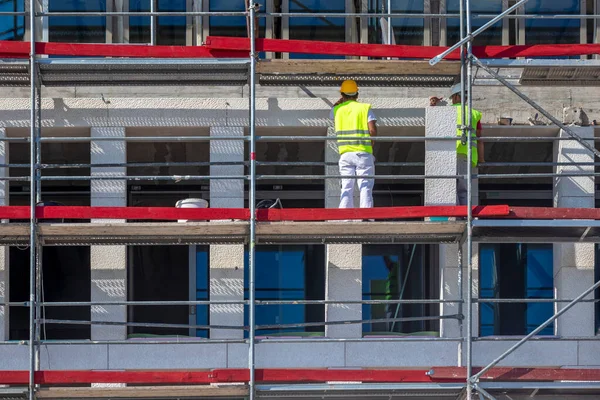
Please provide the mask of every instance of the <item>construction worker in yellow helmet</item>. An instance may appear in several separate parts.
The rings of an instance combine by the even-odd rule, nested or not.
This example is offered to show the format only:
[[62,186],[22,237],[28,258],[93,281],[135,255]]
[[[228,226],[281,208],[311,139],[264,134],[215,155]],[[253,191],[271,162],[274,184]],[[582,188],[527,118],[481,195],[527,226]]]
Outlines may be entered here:
[[354,208],[354,202],[353,198],[355,182],[358,186],[360,193],[360,208],[373,208],[373,194],[374,178],[359,178],[363,176],[373,176],[375,172],[373,150],[373,141],[369,139],[377,135],[376,117],[371,108],[370,104],[358,102],[358,84],[352,80],[347,80],[342,83],[340,90],[341,97],[334,105],[329,116],[334,122],[340,159],[339,164],[340,175],[353,178],[342,178],[342,184],[339,208]]
[[[457,136],[462,139],[457,140],[457,175],[461,175],[466,176],[468,167],[468,147],[466,137],[463,137],[463,131],[459,127],[463,124],[461,100],[461,84],[459,83],[452,86],[450,94],[451,103],[457,110]],[[474,109],[472,111],[472,125],[470,131],[472,138],[472,154],[471,163],[474,169],[480,163],[484,163],[484,143],[476,139],[481,138],[482,128],[481,122],[482,116],[481,112]],[[457,203],[460,205],[468,205],[468,195],[467,182],[465,178],[459,178],[457,181]]]

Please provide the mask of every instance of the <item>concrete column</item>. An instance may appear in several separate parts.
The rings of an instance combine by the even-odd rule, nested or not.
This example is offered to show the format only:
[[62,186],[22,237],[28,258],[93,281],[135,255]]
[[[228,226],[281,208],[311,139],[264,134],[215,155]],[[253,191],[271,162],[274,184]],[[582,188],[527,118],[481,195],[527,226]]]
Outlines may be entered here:
[[[594,244],[580,243],[554,244],[554,280],[556,299],[573,299],[593,285],[595,257]],[[593,176],[586,177],[559,177],[554,179],[554,207],[587,208],[595,208],[595,180]],[[558,336],[571,337],[594,336],[594,303],[582,303],[575,306],[557,321],[555,331]],[[586,149],[578,141],[555,141],[555,161],[567,163],[590,163],[594,161],[594,156],[592,152]],[[574,173],[579,174],[587,173],[591,174],[595,171],[593,166],[561,166],[556,168],[556,174]],[[572,127],[579,136],[589,139],[588,143],[593,146],[594,131],[592,127]],[[564,302],[556,306],[558,311],[565,306]],[[570,136],[561,130],[560,135],[564,137]],[[594,298],[592,293],[588,298]]]
[[[350,244],[348,245],[328,245],[326,251],[327,264],[326,279],[326,300],[353,301],[362,300],[362,245]],[[358,320],[362,319],[362,309],[361,304],[345,305],[327,304],[325,310],[325,321]],[[362,334],[362,327],[359,323],[355,325],[334,325],[325,327],[325,333],[327,337],[336,338],[360,338]],[[335,208],[339,207],[340,187],[340,179],[327,179],[325,185],[325,208]],[[326,143],[325,156],[325,162],[338,162],[339,156],[336,142],[332,141]],[[335,166],[326,166],[326,175],[339,175],[339,167]],[[334,128],[328,128],[327,136],[335,136]],[[355,204],[358,204],[358,199],[355,192]]]
[[[127,246],[91,246],[91,301],[127,301],[127,296]],[[123,180],[91,180],[91,206],[127,206],[127,183]],[[120,140],[110,141],[95,141],[91,140],[91,164],[122,163],[126,162],[126,143]],[[91,321],[100,321],[127,322],[126,306],[93,306],[91,312]],[[92,325],[91,334],[91,340],[124,340],[127,336],[127,328],[123,326],[114,326]],[[125,137],[125,127],[98,127],[90,129],[92,138],[109,137],[120,138]],[[91,172],[92,176],[126,176],[126,167],[114,168],[92,167]],[[125,220],[106,220],[96,219],[91,222],[125,222]]]
[[[425,176],[449,176],[456,175],[456,142],[445,140],[432,140],[425,141]],[[440,289],[440,299],[459,299],[458,273],[458,244],[453,244],[439,245]],[[440,138],[456,136],[456,111],[454,107],[427,107],[426,112],[426,126],[425,135],[429,138]],[[425,178],[425,188],[424,205],[456,205],[456,179],[447,179]],[[440,320],[440,336],[445,337],[461,337],[460,326],[457,320],[453,319]],[[460,306],[456,303],[440,304],[440,315],[458,314]],[[466,244],[463,248],[463,292],[466,299],[468,259],[467,260]],[[474,289],[477,285],[478,275],[477,266],[477,246],[473,246],[474,257],[473,264]],[[478,312],[474,307],[473,322],[473,334],[476,335],[478,331]],[[477,192],[475,182],[472,191]]]
[[[9,246],[0,246],[0,304],[9,301]],[[9,308],[0,305],[0,342],[9,339]],[[0,206],[5,206],[9,205],[9,181],[0,181]],[[8,142],[0,141],[0,164],[8,164],[9,160],[8,149]],[[9,173],[8,168],[0,168],[0,178],[8,177]],[[6,132],[5,128],[0,128],[0,138],[6,138]]]
[[[362,244],[343,245],[328,245],[326,252],[327,261],[326,282],[326,291],[325,296],[326,300],[347,301],[362,301]],[[325,310],[325,321],[362,320],[362,306],[358,304],[327,304]],[[325,330],[325,336],[331,338],[362,338],[362,324],[356,324],[352,325],[326,325]]]
[[[244,245],[213,245],[210,249],[210,299],[214,301],[242,301],[244,297]],[[244,181],[239,179],[230,180],[210,180],[210,206],[217,208],[244,208]],[[238,141],[214,140],[210,143],[210,162],[223,161],[244,161],[244,144],[243,140]],[[244,306],[240,305],[210,305],[210,321],[211,325],[234,326],[244,326]],[[244,174],[244,165],[228,166],[213,166],[209,167],[211,176],[240,176]],[[241,127],[210,127],[210,136],[243,136],[245,130]],[[243,330],[236,330],[211,329],[210,337],[214,339],[232,339],[243,338]]]

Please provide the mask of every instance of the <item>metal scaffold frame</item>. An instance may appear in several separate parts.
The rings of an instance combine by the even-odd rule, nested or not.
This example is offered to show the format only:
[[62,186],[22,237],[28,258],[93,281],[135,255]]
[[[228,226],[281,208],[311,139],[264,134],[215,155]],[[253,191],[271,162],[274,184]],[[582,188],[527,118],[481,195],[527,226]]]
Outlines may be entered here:
[[[29,62],[31,104],[29,145],[30,158],[28,179],[6,178],[2,180],[28,180],[30,187],[29,230],[30,287],[29,302],[29,364],[28,379],[30,400],[35,399],[36,387],[39,383],[36,374],[40,369],[40,344],[44,342],[40,334],[42,322],[77,324],[77,321],[43,319],[41,309],[46,306],[99,305],[198,305],[213,304],[248,305],[249,326],[184,326],[199,329],[210,328],[248,330],[248,340],[211,340],[198,343],[248,343],[249,399],[253,400],[257,397],[256,354],[256,330],[277,327],[296,327],[357,324],[373,321],[384,322],[454,319],[458,320],[463,341],[458,364],[467,368],[467,380],[460,386],[466,388],[466,399],[471,400],[476,392],[489,399],[494,399],[479,379],[506,357],[578,303],[600,286],[598,282],[573,300],[547,300],[554,303],[568,303],[540,326],[478,372],[473,373],[473,303],[488,301],[473,298],[473,272],[474,217],[472,178],[487,175],[475,175],[470,161],[467,174],[468,196],[465,242],[466,252],[466,300],[463,288],[463,242],[458,243],[458,276],[459,298],[451,300],[428,299],[422,300],[380,300],[355,302],[345,301],[257,301],[255,290],[257,230],[256,181],[263,179],[273,179],[279,176],[257,175],[257,166],[270,164],[283,166],[306,165],[311,163],[261,163],[256,160],[256,142],[263,140],[274,140],[256,134],[257,39],[256,18],[269,15],[275,17],[288,16],[303,17],[339,15],[328,13],[270,13],[258,14],[258,5],[252,4],[244,13],[220,13],[200,12],[168,13],[156,11],[156,0],[151,0],[150,13],[111,12],[101,13],[75,13],[81,15],[129,16],[133,14],[151,16],[151,45],[156,44],[156,21],[158,16],[173,15],[197,16],[222,15],[243,15],[249,17],[249,59],[243,63],[249,68],[249,135],[241,138],[249,144],[249,174],[241,176],[193,176],[186,179],[241,179],[249,182],[248,246],[249,250],[249,300],[238,302],[193,301],[187,302],[86,302],[45,303],[42,298],[41,254],[42,246],[38,222],[42,220],[37,207],[41,200],[41,181],[46,180],[87,180],[96,179],[179,180],[178,176],[130,176],[118,177],[70,176],[65,178],[41,176],[43,168],[54,168],[59,166],[41,164],[41,142],[99,140],[156,141],[162,139],[157,137],[117,138],[61,138],[41,137],[41,96],[42,87],[38,69],[41,64],[52,62],[38,57],[36,50],[36,18],[71,14],[38,12],[32,4],[28,13],[31,35]],[[456,303],[460,306],[457,314],[412,318],[397,318],[374,320],[343,321],[266,326],[256,326],[256,305],[293,304],[431,304]],[[521,0],[473,32],[471,20],[476,17],[471,12],[471,0],[461,0],[459,17],[461,38],[459,42],[430,61],[433,66],[459,48],[461,53],[461,83],[462,115],[467,117],[460,127],[467,141],[469,161],[472,155],[473,66],[477,65],[499,81],[572,137],[554,140],[576,140],[599,158],[600,153],[590,144],[514,87],[486,64],[473,55],[473,38],[504,18],[536,18],[544,16],[508,15],[529,0]],[[382,16],[388,18],[445,17],[453,14],[403,14],[391,13],[388,0],[388,12],[383,14],[340,14],[347,17]],[[425,179],[424,175],[371,176],[390,179]],[[334,137],[286,137],[295,141],[336,140]],[[394,137],[390,138],[375,138],[376,141],[409,141],[422,140],[412,137]],[[319,176],[308,175],[289,179],[340,179],[338,175]],[[216,140],[241,140],[232,137],[186,138],[193,141]],[[183,327],[175,324],[141,324],[127,323],[128,326]],[[99,325],[118,325],[118,323],[80,321],[80,323]],[[127,163],[96,165],[104,167],[120,167],[133,165]],[[499,302],[522,302],[527,299],[503,299]],[[96,341],[93,343],[132,343],[127,341]],[[144,343],[168,344],[180,342],[164,341],[148,342]],[[517,174],[506,174],[494,177],[524,177]],[[178,163],[177,165],[198,166],[203,163]],[[457,175],[427,178],[456,179]],[[387,163],[396,166],[405,166],[411,163]],[[23,306],[8,302],[0,306]],[[537,174],[553,178],[559,174]],[[580,19],[590,16],[561,16]],[[5,141],[28,141],[25,139],[5,139]],[[74,167],[86,168],[91,165],[79,164]],[[436,140],[456,140],[455,136]],[[485,138],[490,141],[507,139],[503,138]],[[58,341],[53,344],[71,343],[68,341]],[[28,15],[16,12],[9,15]],[[416,162],[410,166],[423,166]],[[174,137],[164,137],[165,142]],[[218,163],[204,163],[211,166]],[[9,164],[0,167],[16,166]]]

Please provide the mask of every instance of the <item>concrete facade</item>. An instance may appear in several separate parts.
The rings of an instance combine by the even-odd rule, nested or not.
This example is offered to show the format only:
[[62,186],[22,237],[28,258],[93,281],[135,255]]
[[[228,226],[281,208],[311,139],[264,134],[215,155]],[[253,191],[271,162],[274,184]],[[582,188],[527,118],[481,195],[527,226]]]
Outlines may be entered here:
[[[127,246],[91,246],[90,253],[91,277],[91,302],[115,302],[127,300]],[[124,179],[117,180],[92,180],[91,185],[91,206],[127,206],[127,184]],[[126,142],[122,140],[104,140],[96,141],[92,140],[90,148],[91,154],[91,164],[125,163],[127,159]],[[102,321],[127,323],[127,306],[93,306],[91,313],[92,321]],[[127,326],[92,325],[91,339],[96,340],[124,340],[127,336]],[[91,127],[91,138],[112,138],[121,139],[125,137],[126,132],[124,127]],[[93,167],[91,169],[92,176],[103,177],[124,177],[127,172],[125,167]],[[93,220],[92,222],[107,222],[102,220]]]
[[[595,281],[595,245],[582,243],[554,244],[554,277],[557,299],[573,299],[593,285]],[[592,176],[578,176],[556,177],[554,183],[554,207],[589,208],[595,208],[595,179],[593,166],[583,166],[561,165],[556,167],[556,174],[588,174]],[[593,336],[595,332],[595,320],[589,316],[594,315],[594,303],[580,303],[558,320],[555,326],[556,334],[563,337],[574,337]],[[555,142],[555,160],[560,163],[592,163],[595,159],[594,154],[578,142],[567,140]],[[594,131],[592,127],[580,127],[573,130],[581,137],[588,140],[589,145],[594,145]],[[559,311],[566,303],[558,303],[556,307]],[[571,137],[565,132],[561,131],[560,137]],[[593,293],[586,298],[593,299]]]
[[[68,129],[75,127],[90,128],[92,137],[123,137],[130,127],[211,127],[210,136],[243,136],[248,114],[243,89],[236,95],[226,88],[227,99],[207,98],[126,98],[117,96],[101,99],[91,95],[93,89],[81,89],[91,97],[69,96],[44,100],[43,124]],[[367,339],[363,341],[361,324],[326,326],[325,337],[350,340],[338,343],[306,343],[293,338],[287,343],[262,341],[257,348],[257,367],[422,367],[458,365],[459,325],[455,320],[443,320],[440,330],[443,341],[412,338],[407,341]],[[246,368],[247,346],[243,344],[199,344],[184,342],[172,345],[78,345],[68,350],[59,346],[48,346],[47,367],[54,369],[91,369]],[[598,351],[597,341],[581,339],[594,336],[594,310],[592,304],[582,304],[558,321],[557,334],[568,339],[563,341],[537,340],[506,360],[503,365],[526,366],[596,366],[599,362],[591,355]],[[454,109],[447,107],[428,108],[425,88],[413,91],[419,98],[379,97],[365,100],[373,103],[382,128],[420,128],[427,137],[455,136]],[[270,97],[257,100],[257,122],[260,127],[295,127],[308,131],[330,127],[328,116],[331,100],[326,98]],[[362,300],[362,246],[357,244],[326,246],[326,300]],[[91,250],[92,278],[92,301],[127,300],[127,249],[123,246],[94,246]],[[554,268],[557,299],[571,298],[593,283],[593,244],[560,245],[555,245]],[[241,301],[244,297],[244,245],[212,245],[210,251],[210,299]],[[555,206],[594,207],[594,183],[588,178],[558,178],[554,184]],[[455,145],[453,141],[429,141],[425,147],[425,176],[455,175]],[[439,255],[441,299],[458,298],[457,245],[440,245]],[[244,208],[244,185],[240,179],[212,181],[210,187],[210,207]],[[120,179],[93,182],[91,189],[91,205],[127,206],[127,185]],[[0,131],[29,126],[28,100],[19,98],[0,99]],[[426,178],[424,184],[424,204],[455,204],[455,180]],[[91,164],[126,162],[126,145],[121,141],[91,141]],[[210,161],[246,161],[243,141],[211,141]],[[243,306],[215,306],[210,307],[210,324],[215,325],[244,326]],[[25,369],[27,361],[27,348],[16,344],[0,344],[1,369]],[[515,340],[475,342],[475,364],[482,364],[505,351]],[[326,305],[325,321],[361,320],[361,305]],[[569,142],[560,141],[556,150],[556,161],[593,161],[592,156]],[[127,322],[125,306],[92,308],[92,320]],[[125,327],[105,327],[96,325],[92,330],[92,340],[124,340],[127,336]],[[324,186],[324,206],[331,208],[338,205],[339,182],[331,178]],[[245,174],[243,166],[211,166],[211,175],[236,176]],[[211,338],[238,339],[243,337],[242,330],[211,329]],[[127,174],[124,168],[107,168],[92,167],[93,176],[121,176]],[[7,299],[6,276],[0,253],[0,302]],[[488,123],[493,121],[491,105],[477,99]],[[333,141],[324,153],[326,162],[337,161]],[[442,306],[443,315],[459,312],[456,303]],[[0,335],[7,330],[7,312],[0,314]],[[474,295],[478,294],[476,256],[474,266]],[[579,133],[593,138],[593,128],[581,128]],[[337,175],[337,166],[327,166],[326,175]],[[6,202],[7,192],[0,188],[0,202]],[[478,323],[475,317],[473,334],[478,334]],[[365,89],[366,94],[377,95],[375,89]],[[0,148],[0,164],[5,156]],[[463,281],[466,285],[466,272],[463,268]],[[77,362],[69,363],[75,353]],[[568,167],[559,171],[572,172]],[[398,93],[410,93],[402,88]],[[389,88],[381,93],[392,93]]]

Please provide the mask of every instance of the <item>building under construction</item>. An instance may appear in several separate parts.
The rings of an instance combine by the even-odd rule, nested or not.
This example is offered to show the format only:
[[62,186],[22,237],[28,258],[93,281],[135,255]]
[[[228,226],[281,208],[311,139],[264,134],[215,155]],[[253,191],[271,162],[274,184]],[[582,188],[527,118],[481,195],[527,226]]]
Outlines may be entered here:
[[[600,271],[596,255],[600,232],[596,184],[600,111],[600,0],[260,0],[258,5],[238,0],[47,0],[0,2],[0,398],[79,398],[376,399],[597,399],[600,393],[600,309],[597,303]],[[329,114],[344,79],[355,79],[360,87],[360,100],[374,105],[379,133],[375,140],[374,209],[339,209],[340,185],[336,134]],[[486,162],[468,170],[469,205],[456,206],[456,130],[467,131],[448,102],[449,86],[462,82],[463,114],[481,110]],[[430,97],[444,98],[432,107]]]

